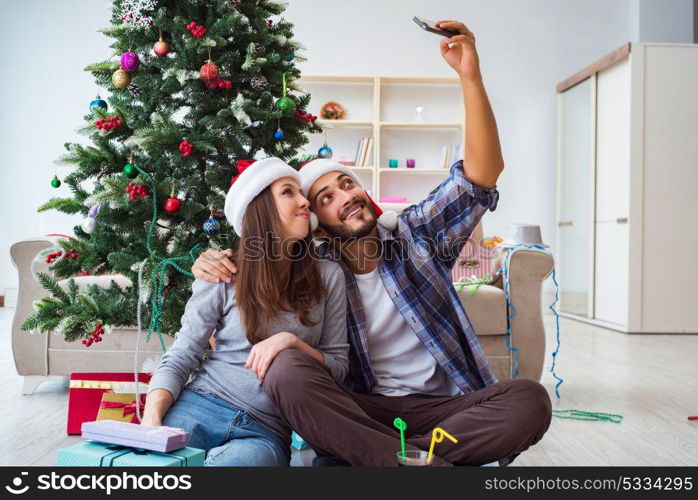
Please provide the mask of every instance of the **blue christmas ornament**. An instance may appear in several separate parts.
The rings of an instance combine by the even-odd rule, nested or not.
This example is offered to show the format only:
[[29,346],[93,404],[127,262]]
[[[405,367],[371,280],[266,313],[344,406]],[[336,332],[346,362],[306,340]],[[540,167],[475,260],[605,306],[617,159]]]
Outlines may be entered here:
[[220,233],[221,229],[219,221],[212,216],[208,220],[204,222],[203,226],[203,230],[207,235],[212,236]]
[[326,145],[325,145],[318,150],[318,157],[323,158],[327,159],[332,158],[333,152],[331,148]]
[[92,101],[91,102],[89,106],[90,107],[90,111],[95,111],[96,109],[100,109],[107,112],[108,106],[107,102],[102,99],[98,96],[97,97],[97,98]]
[[283,131],[280,128],[276,130],[273,136],[276,141],[281,141],[284,139],[284,135]]

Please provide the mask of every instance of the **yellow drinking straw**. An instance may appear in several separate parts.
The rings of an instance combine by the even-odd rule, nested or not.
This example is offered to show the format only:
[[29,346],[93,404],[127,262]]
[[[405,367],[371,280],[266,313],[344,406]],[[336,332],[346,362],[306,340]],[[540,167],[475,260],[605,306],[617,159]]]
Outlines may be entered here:
[[427,458],[427,463],[430,463],[432,458],[435,443],[441,443],[445,437],[452,441],[452,442],[457,443],[457,439],[456,439],[441,428],[438,427],[433,430],[432,440],[431,441],[430,447]]
[[398,417],[394,419],[393,425],[400,431],[402,456],[406,458],[406,452],[405,437],[404,432],[407,428],[407,424],[400,418]]

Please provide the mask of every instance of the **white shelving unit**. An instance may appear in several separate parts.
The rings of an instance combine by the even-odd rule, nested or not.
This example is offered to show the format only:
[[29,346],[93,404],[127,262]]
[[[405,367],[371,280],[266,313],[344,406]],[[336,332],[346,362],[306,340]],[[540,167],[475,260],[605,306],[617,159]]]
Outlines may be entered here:
[[[346,109],[346,118],[341,120],[317,120],[326,129],[327,143],[334,151],[333,159],[353,159],[361,137],[373,137],[374,143],[368,167],[353,167],[370,193],[384,209],[402,210],[408,205],[421,200],[448,175],[449,168],[438,168],[442,147],[451,144],[462,144],[464,119],[461,90],[457,79],[441,78],[363,76],[305,76],[300,79],[300,86],[311,93],[309,111],[319,116],[322,105],[329,101],[339,102]],[[316,134],[304,150],[314,154],[323,145],[324,137]],[[407,204],[398,204],[379,202],[384,196],[408,198]],[[422,105],[423,122],[415,122],[416,105]],[[392,158],[398,159],[399,168],[389,168],[387,161]],[[406,158],[415,158],[416,168],[406,168]]]

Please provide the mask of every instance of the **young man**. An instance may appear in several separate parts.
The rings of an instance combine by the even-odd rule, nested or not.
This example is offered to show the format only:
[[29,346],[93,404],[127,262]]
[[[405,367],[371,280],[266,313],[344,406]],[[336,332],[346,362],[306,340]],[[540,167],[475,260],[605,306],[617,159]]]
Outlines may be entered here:
[[[503,466],[542,437],[551,422],[551,402],[544,388],[537,382],[518,378],[497,383],[451,281],[450,272],[465,242],[485,212],[496,208],[498,193],[495,186],[503,164],[496,123],[482,81],[473,33],[457,21],[440,21],[439,27],[459,34],[440,42],[441,55],[460,77],[466,111],[464,159],[452,166],[449,178],[420,203],[410,207],[397,218],[397,227],[386,229],[379,224],[371,202],[351,169],[329,160],[314,160],[300,170],[303,188],[319,221],[318,234],[334,240],[323,247],[326,257],[339,261],[345,273],[349,308],[347,317],[350,348],[350,372],[342,388],[318,362],[298,351],[286,350],[277,357],[263,380],[266,391],[288,421],[319,454],[340,457],[353,465],[397,465],[396,452],[400,449],[399,436],[392,423],[399,416],[407,423],[406,435],[409,448],[429,449],[432,429],[439,426],[457,439],[458,443],[445,440],[437,447],[438,460],[459,465],[480,465],[498,460]],[[230,279],[235,269],[226,252],[209,251],[199,258],[192,269],[196,276],[207,280]]]

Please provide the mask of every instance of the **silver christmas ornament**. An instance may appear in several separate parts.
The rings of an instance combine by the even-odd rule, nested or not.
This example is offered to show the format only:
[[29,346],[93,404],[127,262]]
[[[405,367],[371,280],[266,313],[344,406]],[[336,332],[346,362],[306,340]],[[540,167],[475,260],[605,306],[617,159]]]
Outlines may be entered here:
[[92,234],[97,228],[97,222],[95,218],[91,217],[87,217],[82,221],[81,226],[82,230],[86,233],[88,234]]

